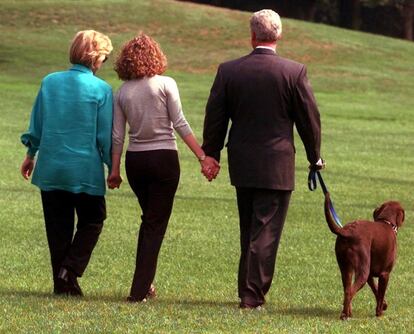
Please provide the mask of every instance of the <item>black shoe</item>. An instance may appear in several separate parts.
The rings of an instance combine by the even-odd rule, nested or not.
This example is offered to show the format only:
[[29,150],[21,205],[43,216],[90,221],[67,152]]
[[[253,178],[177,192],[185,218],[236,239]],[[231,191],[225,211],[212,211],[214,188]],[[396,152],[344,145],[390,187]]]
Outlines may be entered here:
[[137,298],[132,296],[128,296],[127,298],[127,302],[134,303],[141,302],[145,302],[150,299],[156,298],[157,295],[155,286],[152,283],[145,297],[142,299]]
[[68,295],[75,296],[83,296],[83,293],[78,283],[76,274],[71,271],[67,269],[62,267],[59,273],[58,278],[61,282],[61,283],[64,288],[60,291],[65,291],[66,289],[66,292],[62,292],[62,294],[65,293]]
[[241,309],[255,310],[259,311],[262,310],[262,304],[253,305],[242,302],[240,302],[239,307]]
[[148,300],[145,298],[143,299],[139,299],[132,296],[128,296],[127,298],[127,302],[132,303],[140,303],[140,302],[144,303]]
[[53,293],[56,295],[68,295],[68,288],[66,282],[60,279],[57,279],[54,283],[54,288]]

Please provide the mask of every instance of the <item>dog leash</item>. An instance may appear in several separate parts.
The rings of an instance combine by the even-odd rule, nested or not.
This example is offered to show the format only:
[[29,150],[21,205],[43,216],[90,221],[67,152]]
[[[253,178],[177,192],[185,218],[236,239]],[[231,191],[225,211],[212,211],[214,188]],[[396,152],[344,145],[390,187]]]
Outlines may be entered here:
[[[310,191],[312,191],[316,190],[317,186],[317,180],[319,179],[320,184],[324,194],[325,195],[329,192],[324,182],[320,172],[319,170],[317,171],[312,170],[309,172],[308,179],[308,187]],[[329,209],[332,216],[335,222],[338,226],[342,228],[343,227],[339,218],[336,212],[332,201],[329,198]]]

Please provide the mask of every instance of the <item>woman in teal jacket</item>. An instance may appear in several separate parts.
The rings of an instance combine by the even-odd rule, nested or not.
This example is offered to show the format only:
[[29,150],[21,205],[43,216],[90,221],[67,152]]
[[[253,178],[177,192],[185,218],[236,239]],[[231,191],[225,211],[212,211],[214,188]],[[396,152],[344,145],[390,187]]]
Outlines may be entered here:
[[[93,30],[79,31],[72,42],[70,50],[70,60],[73,65],[69,70],[50,74],[44,78],[32,110],[29,129],[21,138],[22,143],[29,149],[20,171],[25,179],[29,178],[33,170],[32,183],[40,188],[47,236],[51,258],[55,294],[83,295],[76,277],[81,277],[88,263],[101,231],[106,217],[104,163],[111,169],[111,136],[113,111],[112,102],[112,89],[108,84],[94,75],[105,61],[112,50],[112,44],[107,36]],[[75,211],[78,219],[74,236]]]

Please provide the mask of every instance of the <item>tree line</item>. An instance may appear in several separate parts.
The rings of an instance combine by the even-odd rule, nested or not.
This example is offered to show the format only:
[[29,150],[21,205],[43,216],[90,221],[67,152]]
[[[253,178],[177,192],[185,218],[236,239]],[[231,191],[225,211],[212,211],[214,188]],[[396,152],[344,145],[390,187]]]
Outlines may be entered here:
[[413,33],[414,29],[414,0],[181,0],[237,9],[249,11],[255,11],[264,8],[274,9],[283,17],[287,17],[329,24],[351,29],[358,30],[411,40],[414,39]]

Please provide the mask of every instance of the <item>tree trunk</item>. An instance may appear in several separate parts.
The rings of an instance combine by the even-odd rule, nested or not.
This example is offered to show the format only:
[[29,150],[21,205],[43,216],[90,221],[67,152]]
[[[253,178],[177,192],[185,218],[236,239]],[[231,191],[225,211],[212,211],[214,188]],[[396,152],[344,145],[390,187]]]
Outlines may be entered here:
[[351,19],[351,28],[357,30],[359,30],[361,25],[361,9],[360,0],[352,0],[351,3],[351,12],[352,10]]
[[314,22],[315,20],[315,16],[317,9],[317,1],[315,0],[311,0],[313,1],[309,1],[306,16],[306,20],[309,21]]
[[413,40],[414,14],[414,4],[412,3],[405,3],[407,4],[402,5],[400,9],[401,15],[403,19],[403,37],[408,40]]
[[340,24],[342,27],[354,29],[359,30],[361,22],[361,9],[360,0],[340,0],[339,5]]

